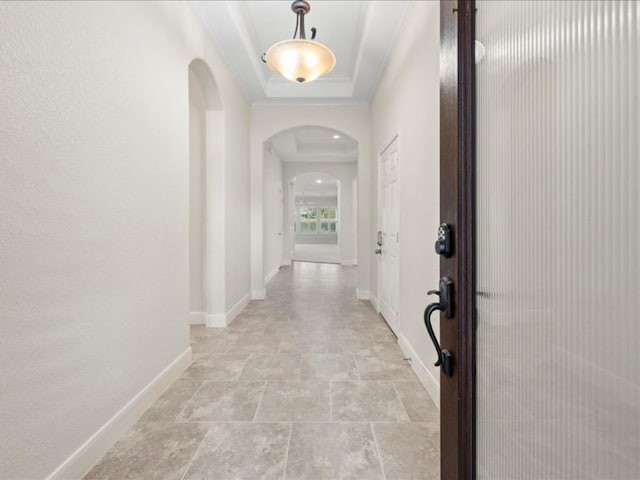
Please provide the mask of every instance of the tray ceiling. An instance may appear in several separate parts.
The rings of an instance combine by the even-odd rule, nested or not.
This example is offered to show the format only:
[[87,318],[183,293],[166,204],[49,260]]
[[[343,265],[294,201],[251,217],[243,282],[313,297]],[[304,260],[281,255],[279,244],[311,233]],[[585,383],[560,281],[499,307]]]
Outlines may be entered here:
[[344,1],[316,0],[311,2],[311,12],[304,18],[308,35],[312,26],[317,28],[317,39],[333,50],[337,58],[336,68],[327,76],[306,84],[295,84],[274,73],[259,58],[273,43],[293,37],[296,19],[290,7],[291,1],[196,1],[191,4],[219,47],[230,69],[251,101],[255,103],[340,103],[367,103],[373,95],[385,66],[394,40],[405,15],[409,1]]

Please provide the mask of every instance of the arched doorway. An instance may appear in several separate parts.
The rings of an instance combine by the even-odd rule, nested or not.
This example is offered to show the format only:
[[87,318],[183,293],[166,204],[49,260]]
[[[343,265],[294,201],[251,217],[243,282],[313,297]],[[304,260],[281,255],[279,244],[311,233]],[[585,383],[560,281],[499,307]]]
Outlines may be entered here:
[[[321,125],[300,125],[279,131],[264,140],[262,144],[260,195],[262,202],[255,202],[252,212],[252,246],[254,255],[252,263],[253,298],[264,298],[265,286],[281,264],[286,265],[295,260],[335,263],[351,266],[358,264],[358,225],[361,220],[357,194],[359,172],[360,146],[358,141],[343,131]],[[281,188],[281,202],[276,212],[271,198],[277,188]],[[274,264],[272,245],[275,239],[279,241],[281,257]],[[310,219],[300,224],[300,215],[327,215],[337,218]],[[301,205],[305,201],[317,203],[316,208]],[[281,183],[274,184],[273,178],[278,175]],[[312,230],[301,232],[298,227],[307,227]],[[257,244],[258,236],[253,233],[261,234],[261,243]],[[254,223],[257,218],[260,213],[260,223]],[[252,201],[257,200],[260,196],[255,195]],[[273,222],[279,222],[276,229]],[[296,251],[295,244],[301,244]]]
[[204,324],[216,326],[217,315],[224,314],[224,198],[220,201],[216,197],[224,192],[223,186],[224,158],[224,113],[220,96],[215,79],[209,68],[202,59],[194,59],[188,67],[189,85],[189,240],[189,272],[189,321],[193,324]]

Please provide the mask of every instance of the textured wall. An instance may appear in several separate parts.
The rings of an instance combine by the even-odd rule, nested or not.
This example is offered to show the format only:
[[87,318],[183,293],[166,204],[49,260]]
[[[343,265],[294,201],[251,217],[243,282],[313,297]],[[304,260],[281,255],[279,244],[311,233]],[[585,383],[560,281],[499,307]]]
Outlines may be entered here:
[[46,477],[184,350],[188,347],[186,315],[189,309],[189,202],[188,65],[195,56],[207,60],[220,87],[225,108],[229,110],[228,143],[234,166],[229,174],[237,225],[226,233],[242,258],[235,267],[238,277],[230,290],[248,292],[248,107],[187,5],[177,3],[99,2],[2,2],[0,10],[0,285],[0,478],[33,479]]

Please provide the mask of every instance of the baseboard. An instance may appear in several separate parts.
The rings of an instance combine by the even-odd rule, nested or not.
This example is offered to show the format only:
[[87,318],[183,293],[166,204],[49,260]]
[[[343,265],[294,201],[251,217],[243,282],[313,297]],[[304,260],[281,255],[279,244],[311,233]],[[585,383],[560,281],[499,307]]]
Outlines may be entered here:
[[192,325],[201,325],[205,324],[205,320],[206,314],[205,312],[190,312],[189,315],[189,323]]
[[370,292],[367,290],[356,289],[356,298],[359,300],[369,300],[370,298]]
[[206,327],[223,328],[229,325],[247,305],[250,300],[250,294],[248,293],[240,299],[226,314],[212,314],[206,315]]
[[252,290],[251,293],[251,299],[254,300],[264,300],[266,297],[266,289],[263,288],[262,290]]
[[52,473],[45,480],[61,480],[80,479],[102,458],[115,442],[121,438],[125,433],[188,367],[191,363],[191,347],[189,347],[161,372],[145,387],[128,402],[95,433],[68,458]]
[[251,298],[249,293],[247,293],[227,312],[226,317],[226,326],[230,325],[235,318],[240,314],[249,303]]
[[357,260],[341,260],[341,265],[344,266],[349,266],[349,267],[353,266],[357,266]]
[[205,325],[208,327],[222,328],[227,326],[227,318],[226,314],[207,314],[206,317]]
[[268,273],[264,280],[265,285],[267,285],[279,271],[280,269],[280,265],[277,265],[272,271]]
[[281,265],[283,267],[288,267],[292,265],[292,263],[291,259],[287,259],[289,260],[282,260]]
[[380,313],[380,308],[379,301],[375,295],[371,292],[370,291],[369,297],[369,301],[372,305],[374,308],[376,312]]
[[434,402],[438,409],[440,409],[440,386],[438,381],[427,368],[413,348],[401,332],[398,337],[399,344],[405,355],[411,359],[410,363],[413,369],[421,383]]

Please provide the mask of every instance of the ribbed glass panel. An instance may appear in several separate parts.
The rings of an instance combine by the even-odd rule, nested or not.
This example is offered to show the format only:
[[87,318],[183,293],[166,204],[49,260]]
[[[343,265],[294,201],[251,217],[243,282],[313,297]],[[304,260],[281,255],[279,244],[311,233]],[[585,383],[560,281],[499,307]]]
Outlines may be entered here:
[[495,480],[542,479],[640,479],[640,175],[639,124],[640,2],[590,1],[478,1],[477,37],[486,47],[486,57],[477,65],[478,125],[478,205],[477,456],[478,478]]

